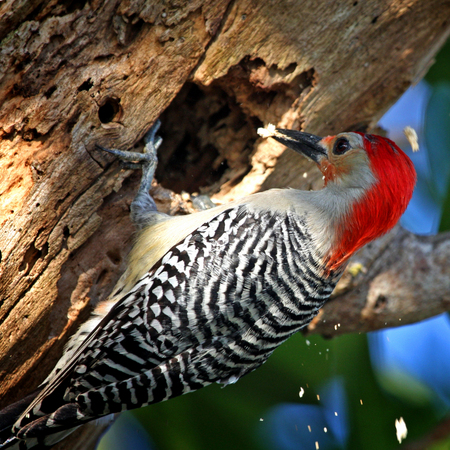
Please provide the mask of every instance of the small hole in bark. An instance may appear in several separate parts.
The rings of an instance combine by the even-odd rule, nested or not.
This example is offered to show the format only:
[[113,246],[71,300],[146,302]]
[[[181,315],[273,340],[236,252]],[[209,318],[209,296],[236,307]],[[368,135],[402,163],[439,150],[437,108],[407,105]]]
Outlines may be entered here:
[[98,276],[96,282],[94,284],[96,285],[100,285],[106,277],[108,273],[109,272],[105,269],[103,269]]
[[26,57],[16,65],[15,70],[16,73],[20,72],[25,69],[25,67],[29,65],[31,62],[32,61],[30,57]]
[[99,109],[98,114],[99,118],[102,123],[109,123],[115,120],[117,120],[120,115],[121,109],[120,104],[120,100],[112,98],[108,98]]
[[378,18],[378,16],[376,16],[372,19],[371,23],[374,24],[377,22]]
[[66,225],[63,230],[63,234],[62,249],[67,250],[68,250],[67,240],[70,235],[70,231],[68,227]]
[[67,60],[66,59],[62,59],[59,63],[57,67],[57,71],[58,70],[61,68],[66,66],[67,62]]
[[78,88],[78,92],[84,91],[88,91],[93,87],[93,83],[91,79],[89,77],[89,79],[83,82]]
[[48,100],[56,90],[58,88],[55,86],[53,86],[49,88],[44,94],[44,95]]
[[122,258],[119,251],[118,250],[114,250],[112,251],[108,251],[106,254],[110,260],[114,265],[119,265],[122,259]]
[[67,13],[69,14],[74,12],[78,10],[82,10],[86,4],[86,0],[68,0],[61,2],[65,7]]
[[23,132],[22,137],[25,141],[32,141],[38,138],[39,134],[36,129],[28,129]]
[[2,260],[2,254],[0,250],[0,264]]
[[25,271],[27,275],[32,269],[36,263],[40,259],[44,259],[48,252],[48,243],[44,244],[41,249],[37,249],[33,242],[28,249],[25,254],[22,262],[18,270],[21,272]]
[[375,305],[374,309],[375,309],[379,310],[384,308],[387,304],[388,300],[386,296],[382,295],[379,295],[375,303]]
[[63,236],[67,239],[70,235],[70,231],[68,227],[66,225],[63,230]]
[[295,63],[290,63],[288,67],[287,66],[285,70],[284,68],[284,72],[287,74],[289,74],[293,73],[296,69],[297,68],[297,64]]

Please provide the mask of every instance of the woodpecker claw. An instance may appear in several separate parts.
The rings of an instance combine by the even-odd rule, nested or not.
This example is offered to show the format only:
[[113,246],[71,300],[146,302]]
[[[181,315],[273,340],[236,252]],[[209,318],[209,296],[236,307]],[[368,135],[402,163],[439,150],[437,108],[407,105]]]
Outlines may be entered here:
[[141,153],[128,151],[124,151],[116,149],[109,149],[98,144],[96,144],[96,147],[101,150],[107,152],[116,156],[125,162],[144,163],[149,161],[149,155],[151,158],[151,153]]
[[162,123],[158,119],[149,130],[144,137],[145,145],[142,153],[106,148],[96,143],[97,148],[117,156],[121,160],[122,168],[134,170],[137,169],[142,169],[142,175],[140,185],[136,196],[131,205],[132,215],[132,219],[139,228],[142,223],[148,222],[148,216],[156,211],[156,206],[149,193],[158,161],[157,156],[157,151],[163,141],[161,137],[156,135]]
[[129,151],[124,151],[116,149],[109,149],[98,144],[96,144],[96,148],[114,155],[120,159],[125,169],[142,169],[143,172],[141,182],[140,191],[148,191],[151,185],[157,163],[157,151],[162,143],[162,138],[156,134],[161,125],[159,118],[149,130],[144,137],[145,146],[142,153]]
[[[162,138],[156,135],[161,125],[161,122],[158,118],[149,130],[144,137],[144,142],[147,144],[151,143],[156,149],[157,150],[161,144],[162,142]],[[155,141],[156,138],[156,143]]]
[[162,138],[155,135],[160,127],[161,123],[158,119],[144,137],[145,146],[143,152],[143,153],[128,151],[124,151],[116,149],[109,149],[96,143],[96,147],[101,150],[113,154],[125,162],[135,163],[126,166],[130,168],[138,168],[147,163],[148,164],[157,163],[157,151],[162,143]]

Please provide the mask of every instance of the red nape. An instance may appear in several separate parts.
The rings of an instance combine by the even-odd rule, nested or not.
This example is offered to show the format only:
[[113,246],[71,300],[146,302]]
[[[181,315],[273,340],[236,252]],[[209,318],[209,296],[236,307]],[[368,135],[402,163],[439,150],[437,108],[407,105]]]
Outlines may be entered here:
[[345,218],[341,228],[338,232],[337,237],[338,247],[333,249],[327,264],[328,270],[335,270],[348,260],[353,253],[372,240],[388,232],[398,221],[406,209],[412,195],[416,180],[416,173],[412,161],[393,141],[379,136],[359,133],[363,137],[365,149],[370,160],[372,172],[377,180],[360,200],[355,203],[349,215]]

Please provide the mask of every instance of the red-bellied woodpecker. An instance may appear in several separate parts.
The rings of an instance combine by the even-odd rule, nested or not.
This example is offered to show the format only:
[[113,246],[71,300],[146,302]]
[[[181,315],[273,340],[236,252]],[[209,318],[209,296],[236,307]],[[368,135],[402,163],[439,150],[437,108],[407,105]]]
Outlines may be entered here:
[[0,448],[32,448],[36,446],[50,446],[82,424],[97,418],[169,399],[213,383],[230,384],[260,366],[282,342],[309,323],[330,296],[350,256],[365,244],[391,229],[405,210],[413,192],[416,176],[411,160],[389,139],[373,135],[349,132],[322,138],[303,132],[270,128],[267,134],[315,162],[325,177],[325,189],[310,192],[291,189],[278,189],[252,195],[231,203],[187,216],[171,217],[158,213],[148,192],[156,164],[156,151],[162,140],[156,136],[158,124],[148,132],[144,154],[109,150],[122,159],[139,165],[144,170],[141,185],[131,208],[132,219],[141,231],[130,255],[128,267],[109,298],[71,340],[56,367],[34,395],[6,409],[0,416]]

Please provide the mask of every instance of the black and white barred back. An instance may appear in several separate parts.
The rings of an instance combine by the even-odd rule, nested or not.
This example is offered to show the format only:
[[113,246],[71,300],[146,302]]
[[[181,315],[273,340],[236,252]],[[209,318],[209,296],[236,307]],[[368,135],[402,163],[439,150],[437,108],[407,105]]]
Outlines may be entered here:
[[197,229],[169,251],[112,309],[87,339],[66,367],[62,369],[45,390],[47,394],[14,427],[19,437],[39,437],[41,431],[48,433],[48,427],[53,427],[55,432],[70,428],[98,417],[166,400],[216,382],[228,384],[260,366],[283,341],[309,323],[332,292],[341,273],[324,274],[322,255],[318,254],[308,233],[305,218],[290,212],[269,213],[241,205],[223,212]]

